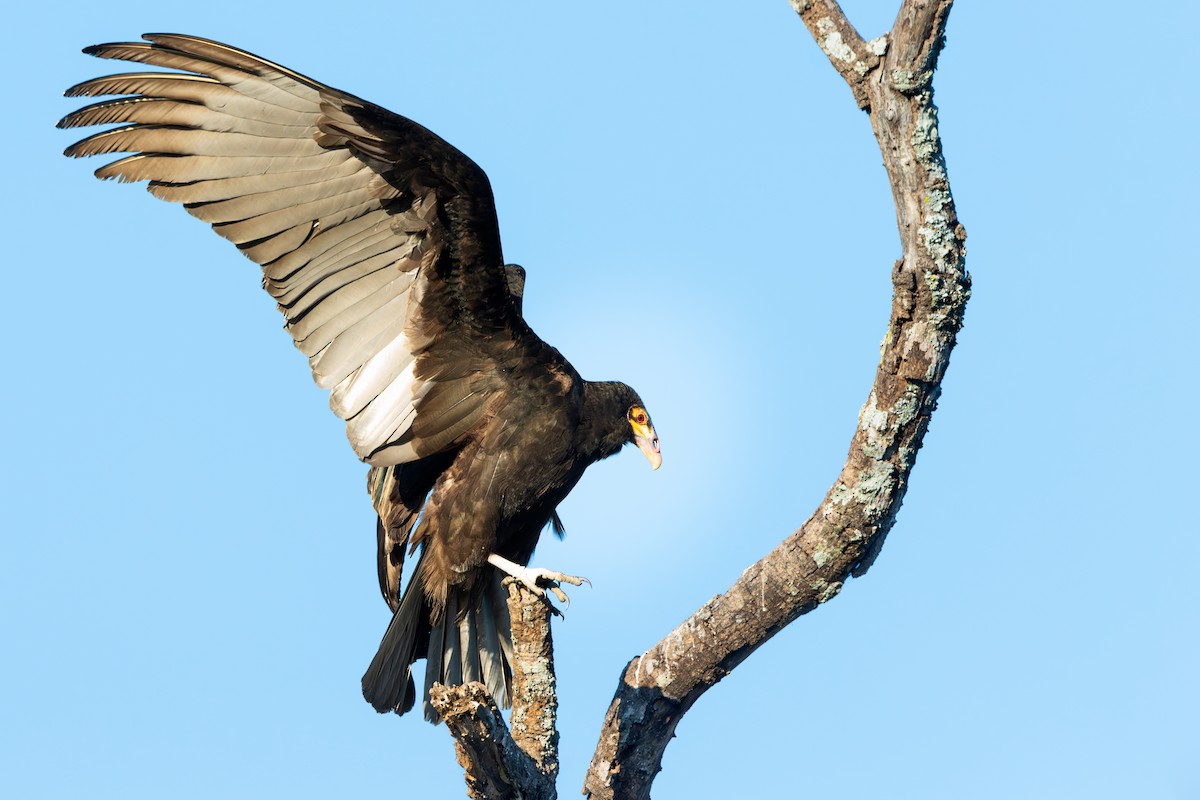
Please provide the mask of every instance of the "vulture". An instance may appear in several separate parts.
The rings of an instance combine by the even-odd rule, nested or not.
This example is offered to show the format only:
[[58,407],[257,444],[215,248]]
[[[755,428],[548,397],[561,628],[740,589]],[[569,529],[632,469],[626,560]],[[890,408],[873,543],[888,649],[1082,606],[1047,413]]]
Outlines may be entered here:
[[[68,97],[110,97],[66,115],[59,128],[114,124],[66,148],[67,157],[127,154],[95,171],[97,178],[147,183],[151,195],[180,204],[262,267],[264,287],[276,301],[296,346],[307,356],[316,383],[326,389],[356,454],[369,465],[368,488],[376,511],[379,588],[394,614],[362,682],[363,696],[377,711],[403,714],[416,704],[412,663],[427,658],[422,699],[427,719],[438,721],[427,700],[430,685],[481,681],[502,707],[511,705],[512,643],[503,579],[511,574],[543,597],[547,587],[563,602],[559,581],[580,585],[582,578],[527,567],[542,530],[549,525],[562,535],[556,508],[591,464],[635,443],[656,470],[662,460],[651,416],[636,392],[621,382],[587,382],[558,351],[537,336],[522,317],[525,271],[503,260],[492,189],[484,170],[444,140],[413,121],[234,47],[190,35],[146,34],[141,42],[97,44],[84,53],[157,67],[87,80],[67,90]],[[415,556],[415,565],[402,586],[402,567]]]

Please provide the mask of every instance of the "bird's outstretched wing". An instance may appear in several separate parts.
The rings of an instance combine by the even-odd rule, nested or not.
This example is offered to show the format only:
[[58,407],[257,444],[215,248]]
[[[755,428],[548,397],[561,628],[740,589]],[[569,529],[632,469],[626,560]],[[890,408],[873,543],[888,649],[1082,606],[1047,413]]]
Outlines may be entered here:
[[297,347],[307,355],[317,384],[331,390],[331,408],[346,421],[348,436],[358,456],[377,466],[404,463],[445,450],[475,425],[499,390],[491,360],[498,349],[528,333],[513,301],[503,264],[493,198],[485,172],[451,145],[415,122],[246,52],[198,37],[148,33],[142,42],[95,45],[84,52],[100,57],[145,63],[170,70],[113,75],[80,83],[67,91],[68,96],[122,95],[68,114],[59,128],[122,123],[68,147],[67,156],[132,153],[95,171],[99,178],[148,182],[151,194],[180,204],[263,267],[265,288],[277,301]]

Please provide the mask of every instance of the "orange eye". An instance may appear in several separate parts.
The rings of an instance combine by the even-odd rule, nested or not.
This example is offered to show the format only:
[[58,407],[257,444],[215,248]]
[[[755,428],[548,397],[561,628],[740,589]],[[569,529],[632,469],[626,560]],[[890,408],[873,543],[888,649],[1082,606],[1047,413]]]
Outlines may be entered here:
[[637,408],[631,414],[631,418],[636,424],[645,425],[648,420],[648,415],[643,409]]

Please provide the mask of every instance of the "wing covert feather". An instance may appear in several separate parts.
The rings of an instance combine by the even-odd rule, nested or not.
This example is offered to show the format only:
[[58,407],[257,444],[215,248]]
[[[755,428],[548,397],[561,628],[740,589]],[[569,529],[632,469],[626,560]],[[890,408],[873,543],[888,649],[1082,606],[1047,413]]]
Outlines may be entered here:
[[[491,188],[482,170],[444,140],[410,120],[236,48],[196,37],[147,33],[145,41],[96,45],[84,51],[98,57],[146,64],[164,71],[123,73],[84,81],[66,91],[70,97],[105,97],[62,118],[59,128],[113,125],[66,148],[68,156],[127,154],[95,171],[99,178],[149,182],[148,191],[164,200],[180,203],[263,268],[265,289],[276,299],[296,346],[308,356],[315,380],[331,392],[331,408],[346,421],[348,437],[359,456],[377,466],[410,462],[455,446],[503,386],[483,347],[464,346],[463,338],[533,336],[519,317],[520,290],[512,291],[503,265]],[[436,401],[426,417],[422,409],[427,396]]]

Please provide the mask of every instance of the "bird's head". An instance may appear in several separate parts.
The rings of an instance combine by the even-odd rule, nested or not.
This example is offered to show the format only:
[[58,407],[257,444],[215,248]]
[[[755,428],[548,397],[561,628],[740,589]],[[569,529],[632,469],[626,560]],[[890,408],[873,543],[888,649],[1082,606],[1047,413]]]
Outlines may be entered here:
[[661,466],[662,460],[659,441],[649,414],[639,400],[629,407],[626,415],[630,430],[631,441],[640,449],[655,470]]
[[624,383],[614,382],[585,382],[585,394],[581,425],[581,448],[593,460],[605,458],[616,453],[626,444],[633,443],[642,451],[654,469],[658,469],[662,461],[658,438],[645,405],[637,393]]

